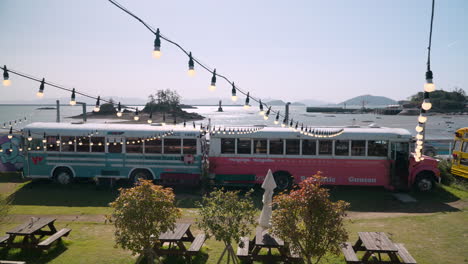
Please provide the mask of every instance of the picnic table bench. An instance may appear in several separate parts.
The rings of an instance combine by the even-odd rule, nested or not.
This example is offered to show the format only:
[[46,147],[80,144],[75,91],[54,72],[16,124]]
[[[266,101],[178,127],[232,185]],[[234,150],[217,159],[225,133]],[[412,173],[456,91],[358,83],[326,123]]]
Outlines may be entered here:
[[[392,242],[384,232],[358,232],[359,238],[354,246],[349,242],[342,243],[341,249],[345,257],[346,263],[380,263],[403,264],[418,264],[406,249],[403,244],[397,244]],[[360,251],[365,251],[362,259],[358,259],[357,252]],[[387,254],[391,260],[382,260],[381,254]],[[369,260],[370,256],[374,257],[372,261]]]
[[[266,261],[270,262],[279,261],[284,261],[288,263],[298,261],[301,259],[298,253],[292,251],[285,245],[284,241],[280,239],[270,235],[267,230],[263,230],[260,226],[256,230],[256,234],[253,240],[251,240],[247,237],[242,237],[236,255],[242,260],[246,262],[259,261]],[[261,255],[259,254],[262,249],[267,249],[268,251],[267,255]],[[272,255],[272,249],[277,249],[280,255]]]
[[[0,247],[11,248],[30,248],[47,249],[51,246],[53,242],[60,241],[63,236],[68,236],[72,229],[65,228],[58,231],[54,226],[55,218],[36,218],[32,217],[29,221],[10,230],[6,232],[6,235],[0,237]],[[22,237],[22,240],[19,242],[15,242],[17,237]],[[51,236],[42,241],[41,240],[46,236]],[[48,227],[48,230],[43,228]]]
[[[181,256],[185,256],[190,263],[191,260],[191,256],[196,255],[200,250],[204,243],[206,239],[206,234],[198,234],[195,238],[190,230],[191,224],[187,223],[177,223],[173,231],[168,231],[159,235],[158,239],[159,243],[155,245],[154,249],[158,254],[163,255],[172,256],[170,255]],[[188,249],[184,244],[184,242],[189,242],[191,243]]]

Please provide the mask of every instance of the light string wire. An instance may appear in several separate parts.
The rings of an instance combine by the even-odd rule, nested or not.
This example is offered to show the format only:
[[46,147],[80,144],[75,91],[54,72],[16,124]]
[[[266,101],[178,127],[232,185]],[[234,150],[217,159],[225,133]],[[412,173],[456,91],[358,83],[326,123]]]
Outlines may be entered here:
[[[252,100],[268,108],[269,106],[261,101],[261,99],[251,96],[249,92],[246,92],[242,89],[236,85],[234,85],[234,82],[224,75],[220,74],[219,73],[203,63],[198,59],[192,55],[178,43],[172,40],[158,32],[151,26],[149,25],[142,19],[133,13],[115,0],[107,0],[112,4],[134,18],[145,26],[149,31],[155,35],[159,35],[160,38],[174,45],[180,49],[184,53],[192,58],[194,62],[210,73],[225,80],[228,83],[233,86],[234,89],[244,95],[249,97]],[[274,114],[276,114],[284,118],[287,117],[278,111],[271,109],[270,111]],[[338,135],[343,130],[341,129],[334,134]],[[292,118],[288,120],[293,120]]]

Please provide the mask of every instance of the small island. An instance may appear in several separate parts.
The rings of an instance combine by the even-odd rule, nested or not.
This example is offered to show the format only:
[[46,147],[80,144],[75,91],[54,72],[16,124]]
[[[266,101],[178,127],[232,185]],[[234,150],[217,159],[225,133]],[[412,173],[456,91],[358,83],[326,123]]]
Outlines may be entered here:
[[[134,109],[128,110],[126,105],[121,104],[122,113],[121,117],[117,117],[117,111],[116,104],[111,98],[110,103],[106,103],[100,106],[100,111],[94,111],[86,113],[87,119],[111,119],[120,120],[120,123],[137,123],[141,124],[148,123],[149,119],[153,123],[163,123],[174,124],[205,119],[203,116],[196,113],[190,113],[183,110],[182,108],[196,108],[194,107],[180,104],[181,97],[177,92],[169,89],[164,90],[159,90],[154,94],[149,95],[148,100],[149,100],[143,108],[144,109],[139,109],[138,115],[139,119],[135,120],[136,113]],[[78,119],[83,118],[83,114],[73,116],[70,118]]]

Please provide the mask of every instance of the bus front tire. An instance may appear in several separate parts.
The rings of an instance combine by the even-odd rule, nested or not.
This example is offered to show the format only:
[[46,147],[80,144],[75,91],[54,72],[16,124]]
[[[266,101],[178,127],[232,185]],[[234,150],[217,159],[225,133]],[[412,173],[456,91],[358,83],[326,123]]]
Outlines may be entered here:
[[58,168],[54,173],[54,181],[62,185],[67,185],[73,182],[73,175],[69,168]]
[[144,180],[148,180],[151,179],[151,175],[149,171],[147,170],[142,169],[138,169],[138,170],[133,171],[130,178],[133,185],[137,185],[140,179]]
[[277,187],[276,189],[279,190],[286,190],[291,188],[292,186],[293,181],[291,175],[287,172],[282,171],[278,171],[273,174]]
[[415,185],[416,189],[421,192],[427,192],[433,189],[435,184],[433,175],[432,175],[429,173],[423,173],[425,172],[418,174],[416,178]]

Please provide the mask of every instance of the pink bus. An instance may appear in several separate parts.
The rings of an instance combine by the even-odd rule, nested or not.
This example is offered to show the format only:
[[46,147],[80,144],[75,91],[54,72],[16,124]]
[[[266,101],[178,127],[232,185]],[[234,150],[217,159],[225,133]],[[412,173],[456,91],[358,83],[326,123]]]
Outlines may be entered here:
[[237,186],[261,184],[268,170],[272,170],[279,189],[286,189],[320,171],[325,178],[326,185],[345,185],[382,186],[389,190],[416,188],[422,191],[431,190],[440,177],[440,173],[437,167],[437,160],[427,156],[423,156],[423,160],[416,163],[410,150],[412,137],[409,131],[397,128],[373,127],[362,127],[354,126],[344,128],[340,135],[330,138],[297,132],[287,128],[266,127],[255,133],[248,134],[228,133],[220,131],[211,134],[210,139],[209,162],[209,177],[216,185],[233,185]]

